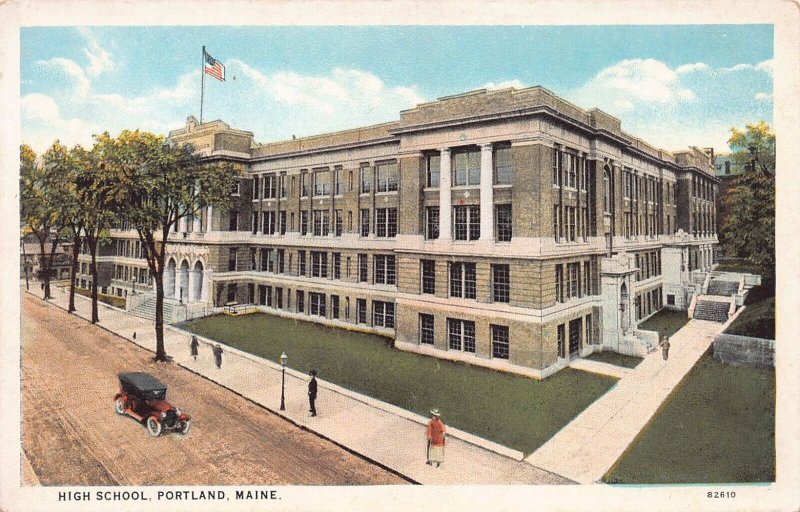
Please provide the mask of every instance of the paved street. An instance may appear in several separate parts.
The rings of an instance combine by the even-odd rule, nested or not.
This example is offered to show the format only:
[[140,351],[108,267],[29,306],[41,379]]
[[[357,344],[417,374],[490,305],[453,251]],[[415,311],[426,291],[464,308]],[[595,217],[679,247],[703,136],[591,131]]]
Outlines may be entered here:
[[621,379],[611,390],[601,397],[526,459],[530,463],[584,484],[598,482],[624,452],[657,411],[662,404],[710,346],[716,334],[722,330],[724,324],[698,320],[692,320],[670,338],[671,346],[668,361],[664,361],[660,350],[651,353],[633,370],[625,369],[620,375]]
[[[570,483],[568,479],[454,437],[449,437],[444,464],[438,469],[424,464],[425,434],[424,419],[410,413],[345,390],[320,380],[320,393],[317,401],[318,417],[310,418],[307,411],[306,376],[289,371],[286,377],[286,411],[280,413],[293,422],[336,442],[413,480],[425,484],[547,484]],[[189,351],[189,336],[165,329],[166,350],[174,359],[176,369],[181,365],[277,412],[280,398],[280,371],[277,365],[226,346],[222,370],[214,366],[210,345],[202,344],[198,361],[192,360]],[[136,343],[149,350],[155,350],[153,323],[100,304],[100,325],[129,339],[137,332]],[[90,301],[82,297],[75,297],[79,315],[89,317]],[[52,302],[66,308],[68,294],[57,287]]]
[[[139,485],[146,484],[183,485],[191,484],[252,485],[288,484],[331,485],[404,484],[408,481],[310,432],[304,430],[212,382],[174,364],[153,363],[151,353],[30,294],[22,292],[22,389],[23,479],[29,484],[56,485]],[[153,439],[137,421],[114,413],[111,399],[118,388],[117,373],[121,371],[148,371],[169,385],[168,400],[193,416],[191,431],[185,436],[170,433]],[[89,300],[76,299],[84,313],[88,313]],[[102,308],[100,317],[107,323],[110,319],[109,310]],[[55,293],[66,300],[66,295],[56,288]],[[138,318],[128,322],[133,328]],[[127,315],[117,315],[120,322]]]

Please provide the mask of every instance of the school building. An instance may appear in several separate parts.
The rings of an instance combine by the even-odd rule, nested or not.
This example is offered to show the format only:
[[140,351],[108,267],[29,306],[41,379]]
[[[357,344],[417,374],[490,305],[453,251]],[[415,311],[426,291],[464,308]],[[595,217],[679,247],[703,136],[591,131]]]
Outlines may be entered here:
[[[183,220],[169,239],[166,278],[168,318],[177,319],[211,313],[231,303],[251,304],[268,312],[383,334],[394,338],[396,348],[542,378],[554,373],[574,359],[602,349],[640,355],[655,347],[654,333],[638,329],[639,323],[664,307],[687,310],[715,261],[717,183],[712,151],[694,148],[667,153],[622,130],[620,120],[597,109],[582,110],[540,86],[523,89],[481,90],[446,97],[400,112],[399,121],[280,142],[256,144],[252,134],[217,121],[200,124],[191,116],[184,127],[168,134],[171,141],[192,143],[207,159],[233,162],[240,170],[230,211],[209,207],[196,218]],[[107,293],[128,297],[130,310],[147,315],[152,305],[152,285],[135,231],[118,229],[100,256]]]

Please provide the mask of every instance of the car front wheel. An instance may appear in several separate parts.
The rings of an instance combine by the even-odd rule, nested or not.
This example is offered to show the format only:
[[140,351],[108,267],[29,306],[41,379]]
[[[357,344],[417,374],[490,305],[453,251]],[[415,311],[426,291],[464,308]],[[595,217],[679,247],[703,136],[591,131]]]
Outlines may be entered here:
[[125,411],[124,402],[122,398],[118,398],[115,402],[115,409],[116,413],[121,415],[125,414]]
[[161,433],[162,429],[161,423],[153,417],[149,417],[147,421],[147,428],[150,435],[154,437],[158,437]]
[[178,429],[180,433],[184,435],[188,433],[190,429],[190,421],[186,420],[188,421],[181,421]]

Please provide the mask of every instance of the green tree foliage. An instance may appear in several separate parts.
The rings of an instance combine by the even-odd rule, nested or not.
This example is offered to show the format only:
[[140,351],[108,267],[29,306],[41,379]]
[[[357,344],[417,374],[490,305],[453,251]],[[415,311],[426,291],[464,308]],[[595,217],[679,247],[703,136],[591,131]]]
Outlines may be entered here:
[[166,247],[171,232],[181,219],[194,217],[210,203],[223,210],[228,209],[231,188],[238,173],[230,164],[207,163],[195,152],[192,146],[172,144],[161,136],[138,131],[123,131],[115,140],[106,134],[98,136],[94,152],[96,158],[113,179],[111,188],[116,203],[122,205],[119,210],[120,221],[136,229],[152,276],[156,286],[156,360],[166,360],[163,337],[163,320],[164,278]]
[[775,268],[775,135],[764,121],[753,124],[748,124],[743,132],[733,127],[728,143],[732,151],[731,157],[736,163],[747,163],[746,171],[733,179],[731,188],[722,200],[729,214],[721,227],[721,239],[727,255],[745,258],[760,266],[768,278],[774,277]]

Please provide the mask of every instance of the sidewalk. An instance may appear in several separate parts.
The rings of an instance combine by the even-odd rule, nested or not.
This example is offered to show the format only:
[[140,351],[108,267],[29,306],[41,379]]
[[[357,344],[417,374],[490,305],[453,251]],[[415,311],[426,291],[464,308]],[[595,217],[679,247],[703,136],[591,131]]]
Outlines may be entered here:
[[630,445],[674,389],[692,368],[713,342],[715,335],[723,329],[723,324],[699,320],[692,320],[670,338],[671,347],[668,361],[663,361],[661,349],[649,354],[636,368],[625,373],[618,383],[526,459],[531,464],[566,477],[583,484],[598,482]]
[[[448,440],[444,465],[436,469],[425,464],[425,428],[423,419],[412,413],[338,387],[319,378],[318,416],[313,418],[308,416],[307,377],[287,368],[286,377],[286,411],[280,411],[281,373],[279,365],[229,347],[225,348],[221,370],[215,367],[210,344],[202,342],[197,362],[190,356],[188,335],[165,327],[165,349],[175,362],[257,403],[297,424],[419,483],[432,485],[465,484],[563,484],[572,482],[555,474],[451,436]],[[155,334],[152,322],[99,303],[100,326],[151,351],[155,350]],[[51,303],[66,310],[68,302],[68,291],[53,286]],[[91,302],[88,298],[76,295],[75,303],[79,317],[90,318]],[[29,291],[40,298],[42,294],[37,282]],[[193,415],[200,416],[203,411],[194,411]]]

